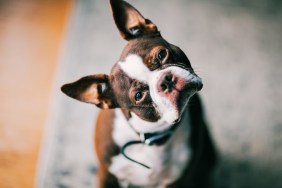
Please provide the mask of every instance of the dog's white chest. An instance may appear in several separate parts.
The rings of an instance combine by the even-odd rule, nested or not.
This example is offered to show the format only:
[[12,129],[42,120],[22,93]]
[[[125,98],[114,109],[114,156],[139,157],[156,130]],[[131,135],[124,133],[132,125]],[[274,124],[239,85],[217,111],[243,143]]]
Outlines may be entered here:
[[[150,167],[152,169],[148,169],[125,158],[122,154],[120,154],[112,158],[112,162],[109,171],[119,179],[121,185],[125,187],[129,185],[134,185],[148,187],[163,187],[168,184],[173,182],[179,178],[187,164],[190,158],[191,152],[187,146],[187,140],[190,134],[190,131],[187,125],[178,127],[173,136],[162,146],[149,146],[142,144],[130,145],[125,152],[129,157]],[[126,120],[120,112],[117,112],[114,123],[113,138],[117,145],[123,146],[126,142],[139,139],[136,133],[131,128]]]

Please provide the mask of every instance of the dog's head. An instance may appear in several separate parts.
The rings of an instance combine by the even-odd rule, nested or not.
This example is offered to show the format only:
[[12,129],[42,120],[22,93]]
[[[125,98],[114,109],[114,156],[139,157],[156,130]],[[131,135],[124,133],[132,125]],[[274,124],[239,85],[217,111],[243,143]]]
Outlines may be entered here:
[[132,121],[142,121],[145,127],[137,128],[142,132],[163,129],[179,121],[190,97],[202,88],[202,84],[201,80],[194,72],[188,59],[182,50],[176,46],[169,43],[162,37],[156,25],[149,20],[144,18],[136,9],[126,2],[119,0],[110,0],[114,19],[122,37],[128,42],[123,51],[119,60],[112,68],[110,75],[101,74],[88,76],[82,78],[75,82],[63,86],[62,91],[69,96],[84,102],[92,103],[99,107],[104,109],[115,108],[120,108],[127,112],[127,118]]

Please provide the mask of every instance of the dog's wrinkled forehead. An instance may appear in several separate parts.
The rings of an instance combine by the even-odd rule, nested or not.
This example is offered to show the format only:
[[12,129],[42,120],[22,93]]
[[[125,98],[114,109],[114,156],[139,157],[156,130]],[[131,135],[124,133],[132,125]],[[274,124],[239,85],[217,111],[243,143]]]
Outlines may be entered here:
[[191,66],[189,61],[187,57],[181,49],[176,46],[169,43],[159,35],[155,35],[157,36],[152,36],[144,37],[132,40],[130,40],[123,50],[119,61],[125,61],[126,58],[131,55],[136,55],[140,57],[145,65],[149,68],[148,69],[152,71],[156,69],[161,68],[163,67],[164,63],[167,65],[176,64],[178,63],[183,64],[190,68]]

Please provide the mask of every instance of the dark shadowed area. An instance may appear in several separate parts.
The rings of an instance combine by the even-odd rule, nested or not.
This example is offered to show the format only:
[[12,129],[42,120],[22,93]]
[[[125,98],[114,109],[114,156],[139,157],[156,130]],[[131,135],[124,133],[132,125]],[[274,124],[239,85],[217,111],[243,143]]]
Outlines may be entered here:
[[[181,48],[187,55],[196,71],[203,79],[204,87],[201,92],[211,133],[218,150],[220,159],[213,178],[215,188],[278,188],[282,187],[282,90],[281,86],[282,70],[282,1],[276,0],[212,0],[130,0],[129,2],[140,10],[144,16],[149,18],[157,25],[165,39]],[[48,122],[48,130],[45,137],[38,177],[38,187],[95,187],[96,160],[93,150],[93,137],[94,123],[98,111],[96,107],[75,101],[62,94],[59,89],[64,83],[73,81],[83,76],[99,73],[108,73],[111,67],[118,59],[125,42],[120,37],[112,19],[108,1],[100,0],[83,0],[75,3],[62,47],[55,85],[53,89],[53,100]]]

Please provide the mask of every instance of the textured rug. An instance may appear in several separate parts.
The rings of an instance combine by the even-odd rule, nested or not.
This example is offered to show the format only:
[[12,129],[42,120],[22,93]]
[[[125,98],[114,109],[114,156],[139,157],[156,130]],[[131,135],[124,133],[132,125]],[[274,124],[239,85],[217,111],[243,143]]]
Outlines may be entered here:
[[[168,41],[181,47],[190,59],[197,73],[203,78],[204,88],[201,93],[205,106],[211,132],[219,152],[220,158],[214,177],[215,188],[278,188],[282,187],[282,90],[281,86],[282,74],[282,26],[281,1],[257,1],[253,0],[243,1],[215,1],[167,0],[133,1],[128,1],[135,6],[147,17],[156,23],[164,36]],[[82,0],[76,1],[65,35],[65,39],[62,45],[61,56],[53,89],[53,96],[38,170],[37,187],[42,188],[80,188],[96,187],[96,179],[97,165],[93,147],[93,138],[94,124],[98,111],[96,107],[78,102],[63,95],[60,91],[60,86],[65,83],[73,81],[83,76],[98,73],[109,73],[110,68],[117,59],[125,43],[119,36],[112,19],[108,1],[100,0]]]

